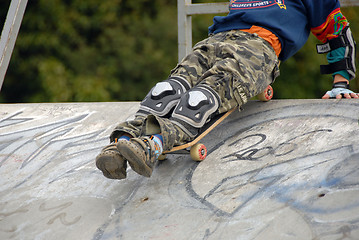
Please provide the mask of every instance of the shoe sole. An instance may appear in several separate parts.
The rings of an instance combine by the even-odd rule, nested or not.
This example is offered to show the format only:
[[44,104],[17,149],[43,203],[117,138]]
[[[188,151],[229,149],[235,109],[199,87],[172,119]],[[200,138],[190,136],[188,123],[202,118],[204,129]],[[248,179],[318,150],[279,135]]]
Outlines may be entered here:
[[146,177],[150,177],[152,174],[152,169],[146,165],[144,161],[143,160],[143,150],[135,146],[132,142],[128,141],[119,141],[117,145],[117,147],[119,151],[122,155],[128,162],[132,169],[137,173],[141,175]]
[[110,154],[109,156],[109,153],[103,154],[101,153],[97,156],[96,161],[96,167],[102,171],[104,176],[111,179],[125,179],[126,177],[126,169],[125,169],[121,171],[122,167],[123,169],[123,164],[116,160],[116,154]]

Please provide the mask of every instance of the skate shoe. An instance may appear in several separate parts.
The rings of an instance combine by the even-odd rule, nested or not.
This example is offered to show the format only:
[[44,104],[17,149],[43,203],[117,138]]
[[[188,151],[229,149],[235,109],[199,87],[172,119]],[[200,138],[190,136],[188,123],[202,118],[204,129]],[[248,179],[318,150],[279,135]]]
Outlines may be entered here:
[[116,146],[116,142],[111,144],[102,149],[101,153],[96,157],[96,165],[98,169],[102,171],[104,176],[111,179],[125,179],[126,177],[126,173],[127,165],[126,161],[121,155],[118,150]]
[[145,136],[147,137],[133,138],[129,141],[121,141],[117,143],[117,147],[119,151],[128,162],[132,169],[137,173],[141,175],[149,178],[152,174],[153,169],[158,157],[162,152],[162,142],[157,138],[152,136],[150,137]]

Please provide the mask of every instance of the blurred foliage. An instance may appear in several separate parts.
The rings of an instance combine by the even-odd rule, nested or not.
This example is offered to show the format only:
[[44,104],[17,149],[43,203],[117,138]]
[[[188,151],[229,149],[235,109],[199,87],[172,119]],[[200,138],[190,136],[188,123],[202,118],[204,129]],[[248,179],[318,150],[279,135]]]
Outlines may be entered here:
[[[156,82],[166,79],[171,69],[175,67],[177,59],[177,2],[173,0],[85,0],[30,0],[28,4],[16,44],[0,96],[0,102],[52,102],[85,101],[140,101]],[[319,75],[319,65],[327,63],[325,57],[315,53],[315,45],[319,42],[311,36],[303,49],[281,65],[281,75],[274,84],[276,98],[317,98],[322,96],[325,91],[331,88],[331,77]],[[213,15],[195,15],[193,19],[193,43],[207,37],[207,27],[212,24]],[[341,9],[350,21],[356,39],[359,39],[358,8],[351,7]],[[0,28],[3,24],[9,7],[10,0],[2,0],[0,4]],[[359,83],[357,79],[351,83],[353,90],[359,91]],[[206,0],[193,0],[193,3],[210,2],[223,2],[223,0],[214,1]]]

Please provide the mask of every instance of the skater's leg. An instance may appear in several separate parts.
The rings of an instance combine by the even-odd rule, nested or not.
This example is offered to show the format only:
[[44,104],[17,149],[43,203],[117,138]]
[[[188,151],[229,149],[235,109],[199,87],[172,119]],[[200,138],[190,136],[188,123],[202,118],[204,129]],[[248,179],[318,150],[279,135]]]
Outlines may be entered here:
[[[204,122],[217,114],[226,112],[233,108],[242,106],[252,97],[256,96],[274,81],[275,77],[279,74],[277,66],[279,62],[272,47],[264,40],[252,34],[239,31],[232,31],[219,34],[198,44],[194,48],[194,53],[185,58],[172,72],[172,76],[178,75],[189,78],[196,86],[190,90],[184,95],[172,114],[171,120],[187,138],[183,139],[177,139],[176,144],[184,144],[188,138],[193,139]],[[189,100],[191,93],[202,97],[198,103],[199,108],[192,106]],[[200,62],[202,67],[191,68],[190,62]],[[206,101],[211,101],[218,98],[218,108],[213,106],[217,103],[209,104],[205,104]],[[212,52],[213,57],[208,57],[204,52],[205,48],[208,52]],[[203,88],[212,91],[203,92]],[[196,77],[198,77],[197,83],[193,81]]]
[[132,120],[121,123],[115,127],[114,131],[110,134],[110,144],[103,148],[101,152],[97,155],[96,160],[96,165],[98,169],[100,169],[105,177],[113,179],[122,179],[126,178],[127,174],[126,170],[127,168],[127,162],[125,158],[120,153],[117,148],[117,142],[122,141],[128,141],[130,138],[137,137],[140,135],[145,117],[143,116],[136,116],[134,120]]
[[168,119],[153,115],[148,115],[144,122],[140,136],[135,138],[131,138],[130,141],[120,141],[117,143],[117,147],[120,152],[128,162],[133,170],[139,174],[148,177],[152,176],[152,172],[159,155],[165,150],[170,150],[175,144],[177,138],[185,139],[181,130]]
[[[226,33],[219,34],[196,45],[192,54],[186,57],[171,73],[170,79],[176,77],[187,81],[192,88],[182,92],[180,99],[176,98],[175,110],[165,111],[164,117],[149,115],[144,119],[141,131],[130,135],[134,137],[129,141],[121,141],[116,145],[122,155],[128,160],[133,170],[142,175],[150,177],[159,152],[163,150],[169,150],[175,145],[180,145],[193,139],[205,122],[215,115],[245,104],[249,99],[265,89],[271,83],[278,74],[278,60],[273,50],[268,43],[254,35],[235,31]],[[162,93],[175,88],[174,84],[165,83],[157,86],[157,91],[152,90],[148,96],[161,96]],[[142,113],[151,113],[148,108],[142,107]],[[154,103],[149,104],[142,102],[141,106],[150,106]],[[121,126],[115,134],[122,134]],[[172,116],[167,119],[168,113]],[[160,136],[155,139],[154,135]],[[197,115],[196,110],[200,110]]]

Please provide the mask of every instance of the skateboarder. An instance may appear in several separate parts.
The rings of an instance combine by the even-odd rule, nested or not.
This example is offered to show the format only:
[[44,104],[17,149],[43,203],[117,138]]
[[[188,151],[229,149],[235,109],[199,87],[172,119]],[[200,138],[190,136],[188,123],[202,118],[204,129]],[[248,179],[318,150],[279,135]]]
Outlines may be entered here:
[[355,78],[355,43],[347,20],[340,10],[339,0],[273,0],[267,1],[231,0],[229,5],[230,11],[227,16],[214,18],[214,24],[209,27],[209,37],[195,45],[192,52],[181,61],[171,72],[167,80],[157,83],[143,100],[133,120],[122,123],[115,128],[110,137],[111,144],[105,147],[96,158],[96,164],[106,177],[114,179],[126,179],[127,162],[134,171],[143,176],[150,177],[158,157],[163,151],[192,140],[198,133],[199,129],[214,116],[245,104],[252,97],[264,90],[279,74],[279,61],[284,61],[297,52],[306,42],[311,31],[323,44],[317,46],[318,53],[327,53],[328,65],[321,66],[322,74],[333,74],[333,89],[327,92],[322,98],[358,98],[358,94],[349,91],[349,80]]

